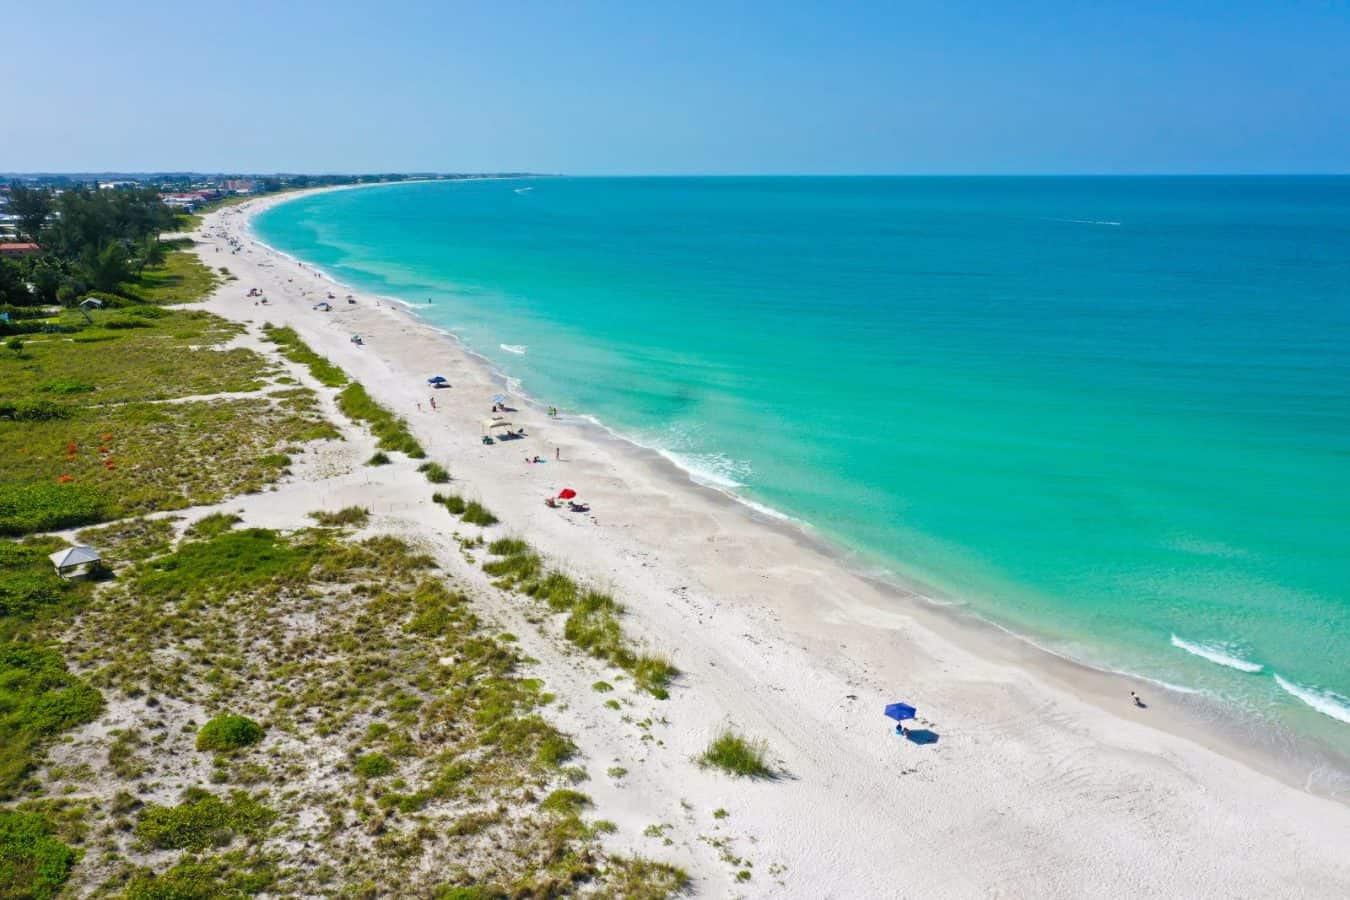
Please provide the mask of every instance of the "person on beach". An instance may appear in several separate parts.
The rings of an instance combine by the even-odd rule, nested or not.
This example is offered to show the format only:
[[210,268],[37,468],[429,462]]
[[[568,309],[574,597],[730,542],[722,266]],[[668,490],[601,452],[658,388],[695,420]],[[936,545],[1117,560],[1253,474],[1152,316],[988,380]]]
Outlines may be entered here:
[[1140,696],[1135,691],[1131,691],[1130,695],[1134,704],[1138,708],[1147,708]]
[[555,447],[555,461],[560,461],[560,447]]
[[420,413],[422,410],[422,406],[420,402],[416,402],[417,409]]
[[431,409],[434,410],[436,409],[436,402],[434,396],[429,398]]

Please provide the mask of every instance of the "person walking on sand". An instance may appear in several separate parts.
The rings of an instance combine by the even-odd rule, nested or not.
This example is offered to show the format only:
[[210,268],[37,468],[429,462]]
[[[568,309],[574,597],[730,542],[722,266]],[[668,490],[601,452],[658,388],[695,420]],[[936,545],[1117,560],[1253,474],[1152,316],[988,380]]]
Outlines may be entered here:
[[436,402],[434,396],[429,399],[432,410],[436,410]]
[[1135,691],[1131,691],[1130,695],[1134,704],[1138,708],[1147,708],[1140,696]]
[[555,461],[560,461],[560,447],[555,447]]

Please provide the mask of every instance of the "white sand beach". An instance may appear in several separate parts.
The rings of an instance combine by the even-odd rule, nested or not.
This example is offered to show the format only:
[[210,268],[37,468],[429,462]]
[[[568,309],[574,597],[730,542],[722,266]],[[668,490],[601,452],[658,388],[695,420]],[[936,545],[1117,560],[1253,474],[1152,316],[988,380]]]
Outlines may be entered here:
[[[581,746],[597,815],[619,825],[608,844],[686,867],[699,897],[1350,897],[1350,808],[1341,799],[1316,795],[1192,721],[1158,687],[1064,662],[990,627],[966,624],[902,591],[865,578],[800,531],[691,480],[671,463],[577,418],[553,418],[512,395],[510,419],[528,436],[487,446],[481,442],[482,422],[503,385],[482,360],[396,303],[354,292],[251,238],[248,217],[286,197],[272,197],[210,213],[197,236],[203,263],[236,275],[215,293],[206,308],[247,325],[255,343],[264,322],[290,326],[408,423],[432,459],[450,468],[455,492],[480,500],[502,520],[493,536],[519,535],[580,581],[603,586],[627,607],[626,629],[682,670],[666,702],[638,694],[597,661],[570,652],[528,619],[524,601],[491,587],[481,570],[465,562],[452,536],[459,524],[430,500],[434,488],[407,463],[372,471],[356,464],[296,466],[301,483],[239,500],[248,524],[296,529],[309,510],[359,504],[433,553],[448,571],[477,587],[476,601],[519,639],[558,701],[550,716]],[[782,776],[769,782],[734,779],[694,761],[720,726],[765,740]],[[895,699],[915,704],[927,744],[897,736],[881,710]],[[571,487],[591,504],[586,514],[547,508],[543,499]],[[617,713],[591,684],[611,680],[627,705]],[[432,392],[425,381],[443,374],[453,387]],[[1130,690],[1143,693],[1148,709],[1131,706]],[[332,292],[332,312],[312,309]],[[267,305],[245,296],[252,287],[263,291]]]

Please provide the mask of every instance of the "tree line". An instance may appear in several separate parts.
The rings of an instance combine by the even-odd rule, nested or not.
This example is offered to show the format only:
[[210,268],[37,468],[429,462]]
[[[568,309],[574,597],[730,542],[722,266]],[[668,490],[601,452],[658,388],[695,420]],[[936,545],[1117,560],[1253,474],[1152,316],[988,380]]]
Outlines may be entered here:
[[0,304],[18,307],[77,303],[92,291],[115,292],[121,284],[136,278],[146,266],[161,262],[166,252],[158,237],[161,232],[172,230],[177,214],[161,201],[157,191],[151,187],[109,190],[74,188],[57,193],[49,189],[15,184],[10,189],[8,211],[16,217],[20,239],[37,243],[41,251],[19,259],[0,259]]

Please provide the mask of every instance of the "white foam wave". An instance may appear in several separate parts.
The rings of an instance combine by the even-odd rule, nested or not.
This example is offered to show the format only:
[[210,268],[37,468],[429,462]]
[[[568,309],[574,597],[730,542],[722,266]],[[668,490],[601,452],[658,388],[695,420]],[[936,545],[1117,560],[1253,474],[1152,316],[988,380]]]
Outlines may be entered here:
[[1221,647],[1211,644],[1203,644],[1191,642],[1171,634],[1171,644],[1175,647],[1219,665],[1248,673],[1256,673],[1265,669],[1262,664],[1254,663],[1233,655]]
[[1084,224],[1104,226],[1120,226],[1122,221],[1106,220],[1065,219],[1060,219],[1061,222],[1076,224]]
[[708,453],[696,454],[680,453],[657,447],[658,453],[688,473],[697,482],[725,489],[735,489],[745,484],[737,478],[747,476],[750,471],[749,465],[732,459],[721,453]]
[[1321,690],[1300,685],[1288,681],[1276,673],[1273,677],[1280,688],[1320,713],[1350,725],[1350,699],[1330,691]]
[[526,345],[503,344],[499,344],[500,349],[516,355],[523,355],[527,352],[528,348]]

